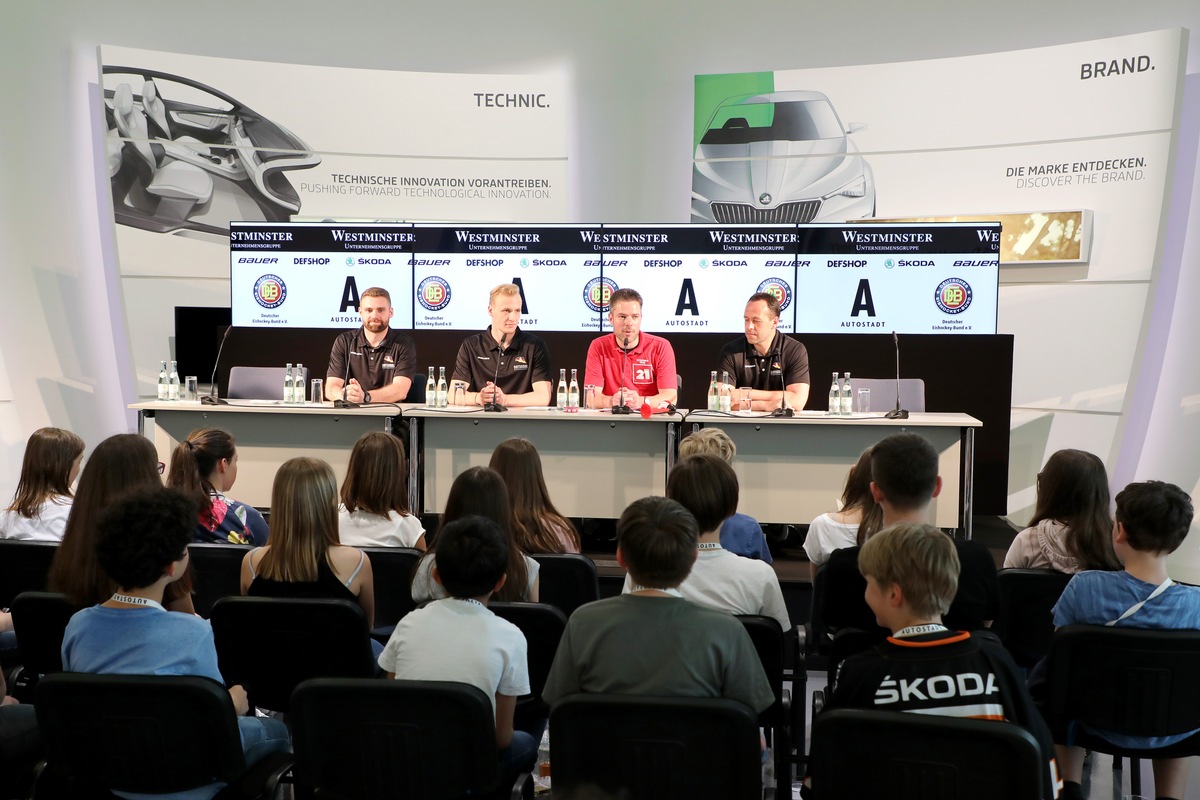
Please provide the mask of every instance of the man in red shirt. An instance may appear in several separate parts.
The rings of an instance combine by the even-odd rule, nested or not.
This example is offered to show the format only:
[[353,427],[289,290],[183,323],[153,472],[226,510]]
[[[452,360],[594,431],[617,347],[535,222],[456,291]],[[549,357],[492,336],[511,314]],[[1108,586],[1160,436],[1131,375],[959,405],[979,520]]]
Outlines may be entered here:
[[643,297],[634,289],[619,289],[610,296],[608,318],[614,333],[595,339],[589,347],[584,385],[596,387],[591,407],[604,408],[624,405],[636,411],[646,402],[654,409],[663,404],[676,402],[678,391],[675,356],[670,343],[664,338],[640,331]]

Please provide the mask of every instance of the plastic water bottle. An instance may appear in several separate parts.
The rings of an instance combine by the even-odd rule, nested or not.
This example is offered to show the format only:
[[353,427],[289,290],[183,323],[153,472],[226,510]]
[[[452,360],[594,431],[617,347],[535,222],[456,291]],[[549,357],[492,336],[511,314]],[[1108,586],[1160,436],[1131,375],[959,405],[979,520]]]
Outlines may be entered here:
[[560,411],[567,407],[568,400],[568,396],[566,376],[566,369],[560,369],[560,374],[556,389],[556,405]]
[[167,401],[169,392],[168,383],[167,362],[165,360],[161,362],[158,378],[157,396],[159,401]]
[[707,402],[707,410],[712,411],[718,411],[720,407],[719,396],[717,382],[717,374],[715,370],[710,373],[710,384],[708,389]]
[[445,367],[439,367],[439,375],[435,390],[436,404],[437,408],[444,408],[448,406],[448,386],[445,373]]
[[719,410],[726,413],[731,413],[732,409],[732,393],[729,384],[728,372],[723,370],[722,374],[720,391],[719,396]]
[[286,369],[284,383],[283,399],[284,403],[291,403],[294,396],[295,375],[293,365],[291,362],[286,364]]
[[833,371],[831,386],[829,392],[828,410],[827,414],[833,416],[841,415],[841,398],[838,373]]
[[570,382],[568,388],[567,407],[575,409],[579,409],[580,399],[579,385],[577,375],[577,369],[572,369]]
[[851,384],[851,377],[849,372],[845,372],[841,391],[840,402],[842,415],[849,416],[853,414],[853,390]]

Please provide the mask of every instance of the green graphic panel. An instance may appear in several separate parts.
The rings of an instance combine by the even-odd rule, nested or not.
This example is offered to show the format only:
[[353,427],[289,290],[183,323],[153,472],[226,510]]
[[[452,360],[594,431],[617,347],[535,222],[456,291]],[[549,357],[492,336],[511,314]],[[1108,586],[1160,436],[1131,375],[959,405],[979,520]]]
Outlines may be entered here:
[[704,134],[709,119],[722,101],[734,96],[774,92],[774,72],[759,72],[709,75],[696,75],[694,85],[694,128],[693,151]]

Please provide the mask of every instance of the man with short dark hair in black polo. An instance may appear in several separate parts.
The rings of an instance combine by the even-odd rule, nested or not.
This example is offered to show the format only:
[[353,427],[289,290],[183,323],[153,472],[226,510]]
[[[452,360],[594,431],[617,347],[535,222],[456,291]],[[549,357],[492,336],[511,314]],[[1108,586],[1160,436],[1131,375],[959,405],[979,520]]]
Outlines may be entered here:
[[345,400],[355,403],[397,403],[405,400],[411,387],[417,364],[415,343],[406,333],[388,327],[394,313],[388,290],[372,286],[361,293],[359,311],[363,323],[361,328],[340,334],[335,340],[329,359],[324,396],[329,400]]
[[[785,392],[788,408],[802,410],[807,401],[810,387],[808,355],[804,344],[779,332],[777,327],[781,310],[779,298],[768,292],[758,292],[749,297],[744,314],[744,337],[729,343],[721,349],[718,370],[728,374],[731,388],[750,387],[751,406],[740,410],[772,410],[779,408]],[[734,404],[740,403],[740,393],[734,391]]]
[[501,406],[546,406],[550,404],[552,374],[548,349],[543,340],[532,334],[520,330],[518,326],[522,305],[520,290],[515,284],[501,284],[491,291],[488,309],[492,322],[486,331],[469,337],[461,345],[457,356],[449,402],[459,405],[485,405],[493,402]]

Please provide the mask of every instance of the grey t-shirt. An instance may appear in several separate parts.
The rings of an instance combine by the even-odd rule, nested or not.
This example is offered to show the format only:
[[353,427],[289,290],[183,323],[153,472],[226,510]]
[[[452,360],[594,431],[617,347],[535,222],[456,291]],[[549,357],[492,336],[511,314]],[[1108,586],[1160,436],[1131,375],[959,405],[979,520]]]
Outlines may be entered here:
[[628,594],[591,603],[577,609],[570,617],[541,697],[548,703],[577,692],[673,697],[722,697],[739,700],[759,713],[774,702],[774,695],[752,642],[742,624],[730,615],[702,607],[682,598],[644,596]]

